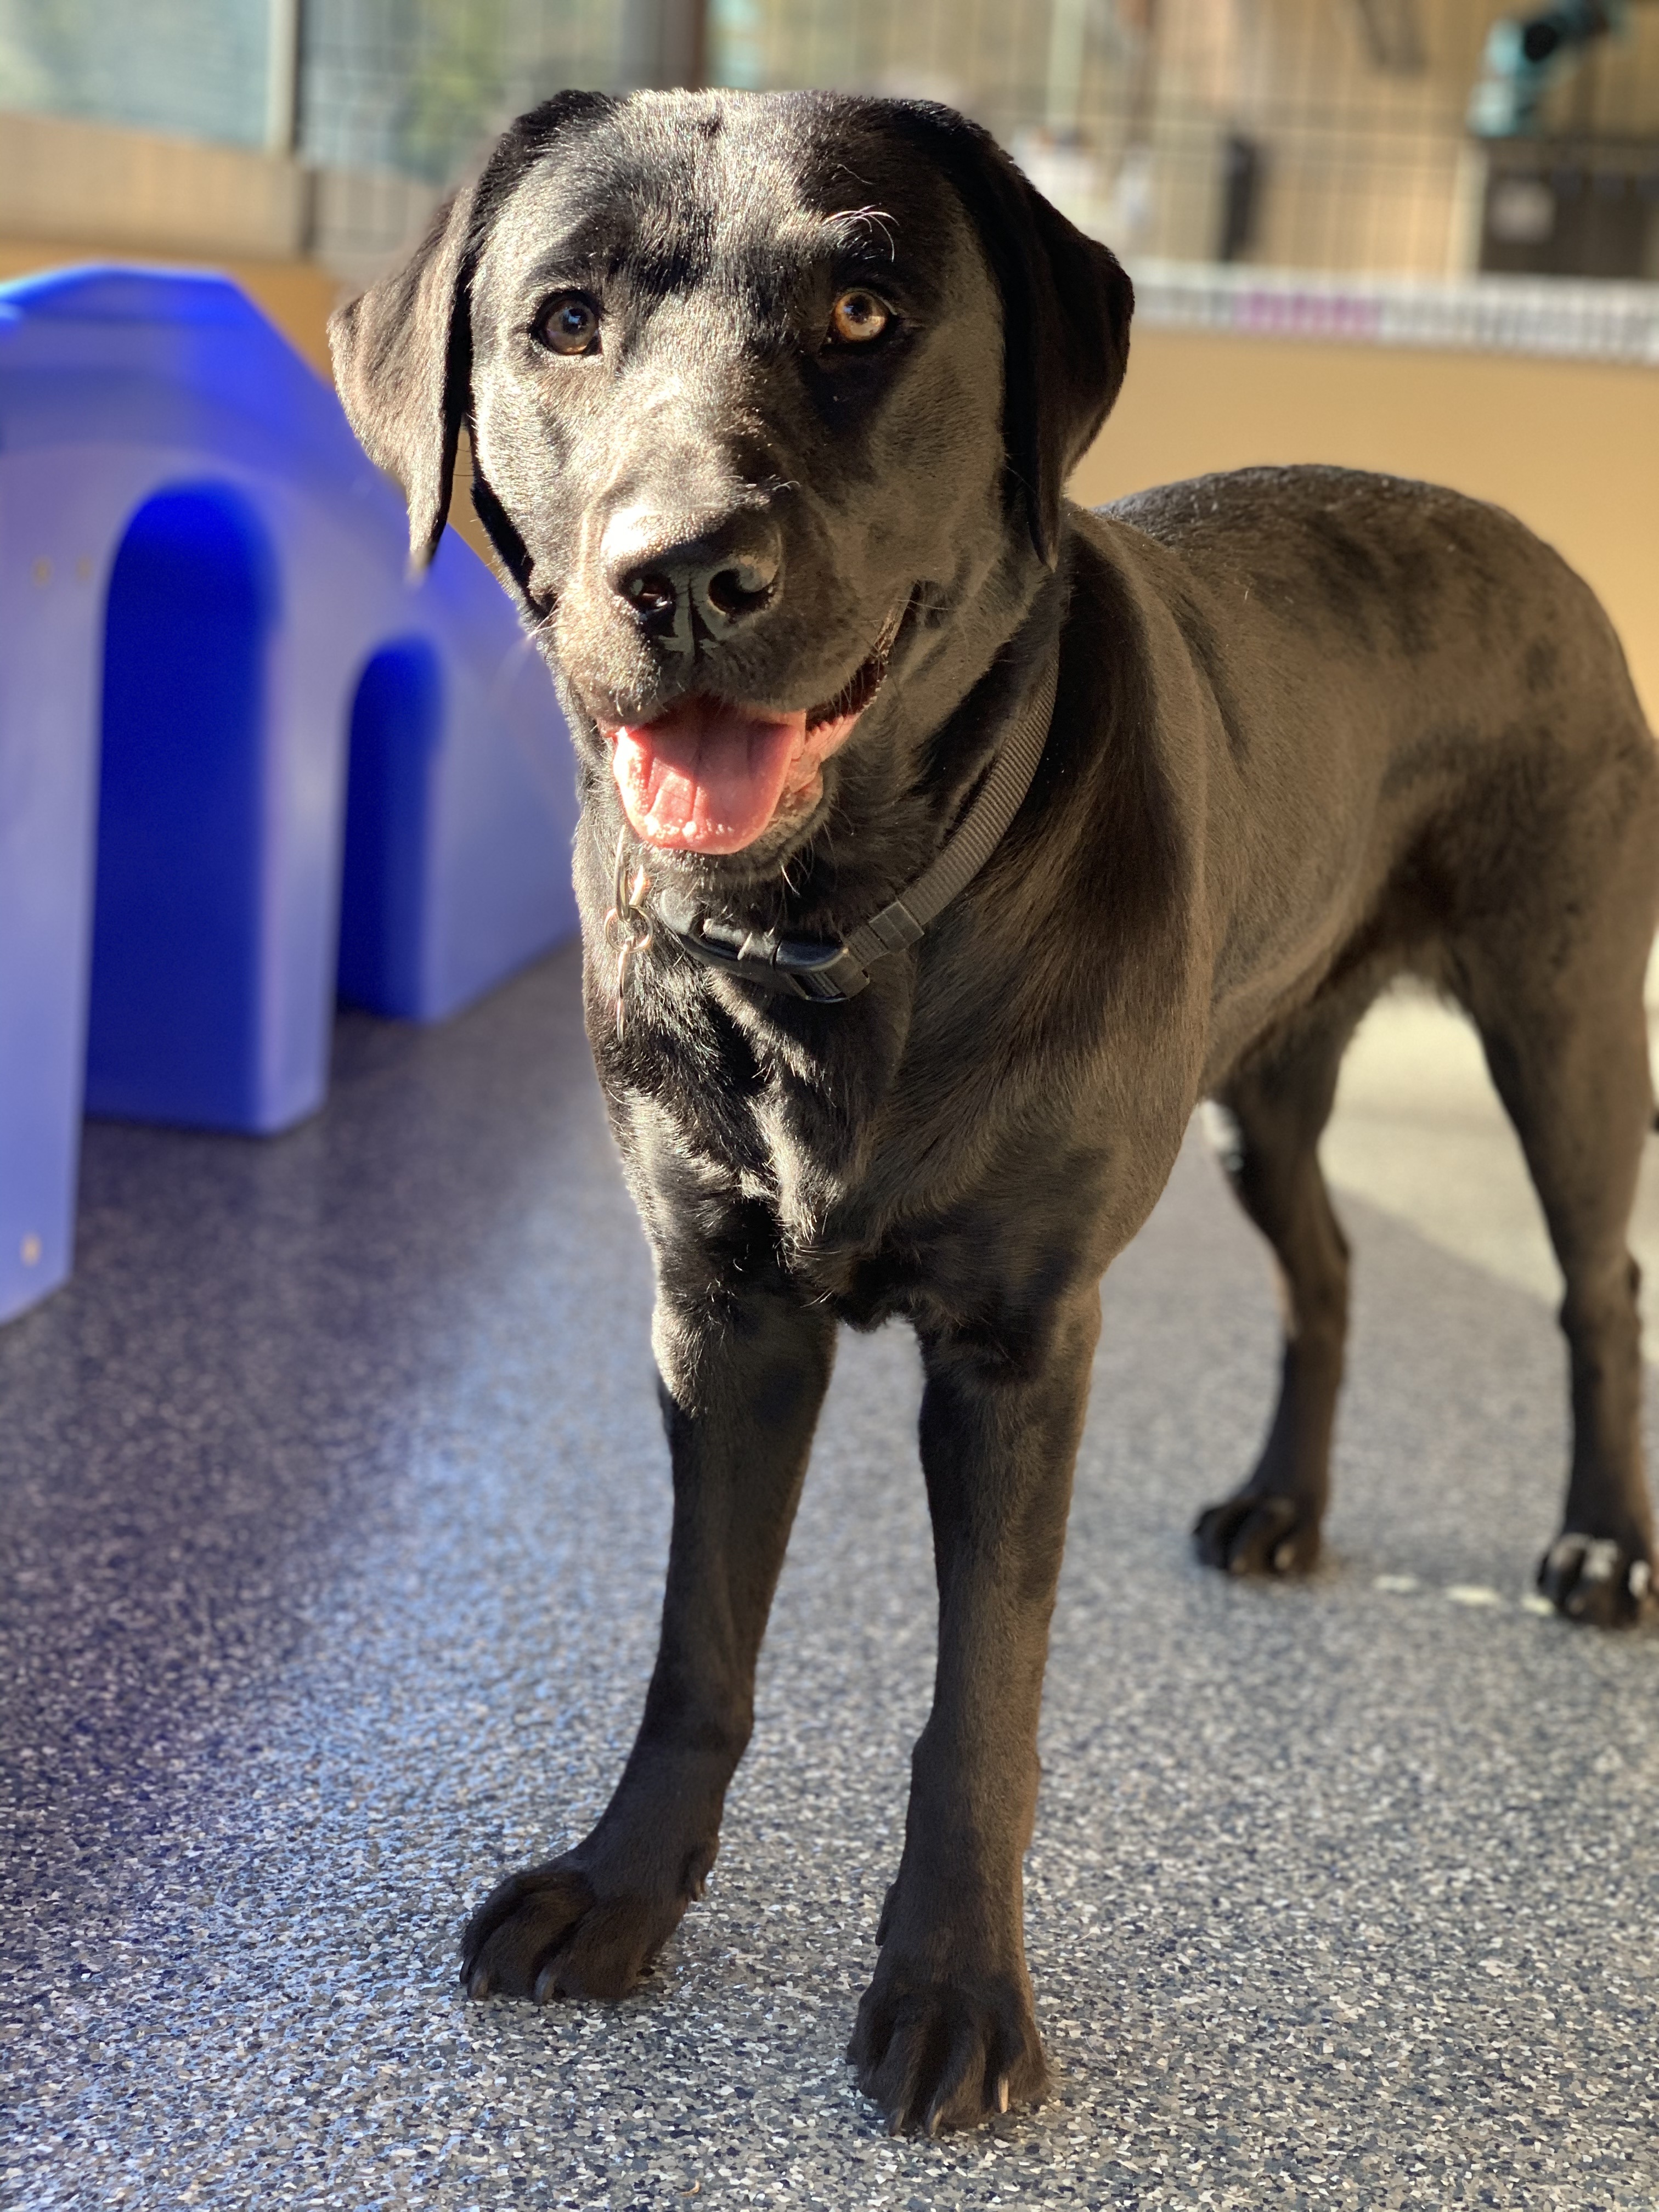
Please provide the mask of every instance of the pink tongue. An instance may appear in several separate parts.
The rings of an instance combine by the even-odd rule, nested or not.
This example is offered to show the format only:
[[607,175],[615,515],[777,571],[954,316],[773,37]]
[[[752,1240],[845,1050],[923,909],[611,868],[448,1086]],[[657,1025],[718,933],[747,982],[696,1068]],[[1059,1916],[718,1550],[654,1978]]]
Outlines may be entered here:
[[661,848],[729,854],[752,844],[770,822],[805,738],[805,712],[768,719],[747,719],[716,702],[696,696],[681,702],[647,726],[624,726],[614,732],[613,772],[630,825],[643,842]]

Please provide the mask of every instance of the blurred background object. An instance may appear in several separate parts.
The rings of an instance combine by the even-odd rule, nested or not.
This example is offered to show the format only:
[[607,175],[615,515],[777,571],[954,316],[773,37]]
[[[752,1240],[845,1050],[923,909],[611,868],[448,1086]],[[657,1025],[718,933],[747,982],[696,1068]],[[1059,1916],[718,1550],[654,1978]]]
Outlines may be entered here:
[[1565,0],[1505,14],[1503,0],[920,0],[901,10],[872,0],[125,0],[114,21],[102,0],[0,0],[0,229],[14,237],[136,241],[208,252],[306,256],[355,279],[407,240],[432,201],[512,115],[562,85],[817,86],[942,97],[983,120],[1073,216],[1152,260],[1453,277],[1479,270],[1659,279],[1659,0]]
[[447,1019],[566,937],[576,926],[568,860],[577,814],[566,729],[545,672],[489,572],[450,532],[425,574],[410,577],[404,501],[363,455],[331,392],[222,276],[94,266],[0,285],[0,632],[7,640],[0,709],[0,1321],[36,1302],[70,1271],[81,1115],[272,1135],[313,1114],[326,1094],[335,998],[405,1022]]
[[1468,125],[1476,135],[1493,138],[1528,135],[1538,130],[1545,96],[1555,83],[1573,70],[1596,41],[1627,27],[1628,13],[1623,0],[1555,0],[1553,4],[1522,20],[1500,17],[1488,33],[1480,75],[1471,97]]

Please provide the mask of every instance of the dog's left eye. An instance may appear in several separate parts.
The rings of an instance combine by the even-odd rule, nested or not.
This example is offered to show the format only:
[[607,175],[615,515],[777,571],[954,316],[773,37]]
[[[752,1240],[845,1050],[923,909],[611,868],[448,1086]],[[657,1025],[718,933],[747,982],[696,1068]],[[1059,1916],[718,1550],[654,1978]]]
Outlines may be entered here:
[[831,343],[845,345],[866,344],[883,335],[891,321],[891,312],[878,295],[863,287],[855,287],[842,292],[833,303],[830,318]]
[[599,351],[599,314],[592,302],[580,294],[558,294],[544,307],[536,326],[536,337],[550,350],[562,356],[579,356]]

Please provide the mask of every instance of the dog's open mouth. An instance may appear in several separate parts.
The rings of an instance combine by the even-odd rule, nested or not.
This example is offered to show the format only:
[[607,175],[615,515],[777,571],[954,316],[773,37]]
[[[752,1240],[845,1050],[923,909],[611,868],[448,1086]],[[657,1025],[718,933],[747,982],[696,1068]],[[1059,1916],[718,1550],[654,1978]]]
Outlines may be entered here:
[[881,686],[902,617],[890,623],[871,654],[835,698],[812,708],[774,714],[700,693],[684,696],[647,723],[621,726],[611,732],[613,773],[630,826],[642,842],[656,848],[716,855],[736,854],[754,843],[780,816],[805,814],[817,800],[824,762],[844,743]]

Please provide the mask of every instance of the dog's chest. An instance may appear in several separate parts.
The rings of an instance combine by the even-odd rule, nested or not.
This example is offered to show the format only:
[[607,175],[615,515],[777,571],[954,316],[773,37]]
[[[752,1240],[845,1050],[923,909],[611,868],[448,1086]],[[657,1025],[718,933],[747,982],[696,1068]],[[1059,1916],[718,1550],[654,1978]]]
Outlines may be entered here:
[[818,1066],[774,1066],[748,1102],[749,1157],[740,1174],[745,1197],[765,1204],[775,1224],[778,1243],[796,1272],[825,1292],[845,1263],[844,1255],[870,1239],[872,1174],[883,1164],[879,1115],[866,1100],[829,1079]]
[[705,1040],[683,1031],[658,1065],[664,1081],[635,1131],[646,1139],[642,1165],[658,1200],[695,1188],[699,1212],[724,1198],[733,1207],[763,1210],[771,1224],[770,1240],[789,1271],[814,1295],[837,1301],[878,1256],[891,1229],[896,1194],[915,1200],[931,1181],[921,1161],[902,1158],[892,1114],[897,1055],[884,1053],[879,1038],[800,1036],[770,1021],[763,1007],[741,1024],[746,1064],[738,1080],[733,1052],[716,1053],[714,1030]]
[[896,1312],[910,1310],[948,1280],[980,1274],[987,1257],[980,1236],[991,1207],[974,1171],[985,1124],[982,1114],[918,1110],[901,1072],[881,1098],[849,1097],[830,1083],[805,1084],[783,1077],[763,1086],[750,1105],[755,1158],[740,1177],[744,1198],[765,1205],[773,1222],[777,1249],[788,1271],[808,1295],[855,1326],[871,1326]]

